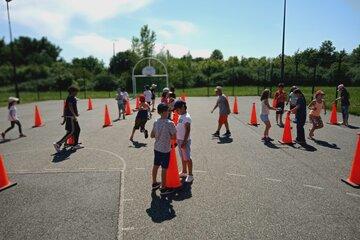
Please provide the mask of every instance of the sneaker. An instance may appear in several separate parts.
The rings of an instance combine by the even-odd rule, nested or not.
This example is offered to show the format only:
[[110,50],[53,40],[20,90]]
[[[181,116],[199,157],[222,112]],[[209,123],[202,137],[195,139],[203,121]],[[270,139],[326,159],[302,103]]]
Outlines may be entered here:
[[1,135],[4,140],[5,138],[5,133],[3,132],[2,131]]
[[78,144],[75,145],[71,147],[73,148],[71,149],[75,150],[83,148],[83,147]]
[[217,131],[213,134],[211,134],[215,137],[219,137],[220,135],[219,131]]
[[157,182],[155,183],[153,183],[152,186],[152,190],[156,190],[160,188],[161,184],[162,183]]
[[267,140],[267,136],[266,138],[265,136],[261,138],[261,141],[266,141]]
[[160,191],[160,195],[165,195],[169,194],[173,192],[173,190],[168,188],[161,188]]
[[230,131],[226,131],[225,135],[224,133],[223,136],[228,136],[226,137],[231,136],[231,132]]
[[144,131],[145,139],[149,138],[148,137],[148,130],[146,130]]
[[19,136],[20,138],[25,137],[27,136],[24,134],[20,134]]
[[192,175],[188,175],[185,180],[185,182],[190,183],[194,180],[193,176]]
[[60,152],[61,149],[60,148],[61,146],[59,144],[55,143],[53,143],[54,149],[55,147],[56,152]]
[[179,174],[180,179],[181,178],[186,178],[188,176],[187,173],[181,172]]
[[267,137],[267,141],[273,141],[275,140],[269,137]]

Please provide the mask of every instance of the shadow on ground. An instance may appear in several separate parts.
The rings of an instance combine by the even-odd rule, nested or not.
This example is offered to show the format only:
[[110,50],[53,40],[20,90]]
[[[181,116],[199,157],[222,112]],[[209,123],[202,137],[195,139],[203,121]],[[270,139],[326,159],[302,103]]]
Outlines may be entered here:
[[233,139],[230,137],[218,137],[218,144],[228,144],[233,142]]
[[141,143],[137,141],[133,141],[132,144],[134,145],[128,147],[132,148],[138,148],[147,147],[147,143]]
[[63,150],[57,153],[52,155],[53,157],[53,158],[52,162],[56,163],[61,162],[65,160],[68,160],[69,159],[71,154],[72,154],[77,151],[73,149],[63,149]]
[[313,140],[317,145],[333,149],[337,149],[341,150],[340,149],[335,143],[330,143],[326,141],[320,140],[313,139],[315,140]]
[[156,191],[152,191],[151,196],[152,199],[150,208],[146,209],[146,211],[149,216],[152,220],[153,222],[157,223],[161,223],[165,221],[170,220],[176,217],[176,214],[174,210],[172,204],[171,206],[172,201],[171,199],[165,196],[157,196]]

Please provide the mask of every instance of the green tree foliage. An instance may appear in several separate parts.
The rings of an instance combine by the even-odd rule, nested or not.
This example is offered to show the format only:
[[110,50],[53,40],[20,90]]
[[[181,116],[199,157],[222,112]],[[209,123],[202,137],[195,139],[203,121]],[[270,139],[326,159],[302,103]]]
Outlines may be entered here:
[[140,38],[134,37],[132,39],[132,51],[136,53],[138,56],[145,57],[149,57],[153,55],[154,51],[155,44],[156,38],[156,34],[155,32],[150,30],[148,26],[149,25],[145,25],[141,28],[140,33]]
[[117,75],[121,75],[121,74],[126,72],[130,73],[135,65],[136,63],[139,59],[138,54],[137,56],[135,52],[128,50],[124,52],[119,52],[114,56],[110,59],[110,63],[109,68],[110,73]]
[[223,60],[223,55],[221,51],[217,49],[215,49],[211,54],[210,59],[217,60]]

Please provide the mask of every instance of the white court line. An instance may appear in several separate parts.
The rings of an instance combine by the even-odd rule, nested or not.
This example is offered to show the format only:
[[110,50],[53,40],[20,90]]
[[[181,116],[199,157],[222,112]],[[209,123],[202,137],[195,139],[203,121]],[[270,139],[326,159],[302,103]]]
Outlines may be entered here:
[[109,171],[123,171],[119,168],[108,168]]
[[132,199],[124,199],[124,201],[128,201],[129,202],[134,200]]
[[246,175],[240,174],[226,173],[227,175],[232,176],[245,177],[246,177]]
[[277,179],[269,178],[265,178],[266,180],[276,182],[281,182],[281,180]]
[[346,192],[347,195],[356,197],[360,197],[360,195],[352,193]]
[[320,190],[323,190],[324,188],[316,186],[310,185],[305,185],[305,184],[302,186],[306,187]]
[[50,170],[50,172],[57,171],[64,171],[62,169],[58,168],[54,168],[50,169],[47,168],[43,169],[45,172],[49,172]]
[[135,168],[135,170],[145,170],[145,168]]
[[197,170],[193,170],[193,172],[200,173],[207,173],[207,171]]
[[122,228],[123,231],[128,231],[135,230],[135,228],[133,227],[129,227],[127,228]]
[[93,171],[97,169],[95,168],[79,168],[79,170],[84,171]]

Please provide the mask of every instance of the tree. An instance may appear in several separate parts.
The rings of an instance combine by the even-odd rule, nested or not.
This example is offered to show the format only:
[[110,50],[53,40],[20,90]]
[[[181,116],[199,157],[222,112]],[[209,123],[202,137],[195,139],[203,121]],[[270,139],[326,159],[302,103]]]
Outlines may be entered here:
[[134,37],[132,39],[132,51],[139,55],[143,57],[149,57],[153,55],[155,46],[156,36],[155,32],[150,30],[148,26],[149,25],[145,25],[141,28],[140,33],[140,38]]
[[132,51],[128,50],[124,52],[118,52],[115,56],[111,58],[109,68],[110,73],[117,75],[119,75],[125,72],[129,72],[129,74],[132,70],[132,69],[138,60],[138,56]]
[[323,41],[318,51],[319,65],[322,67],[329,68],[335,61],[335,48],[330,40]]
[[90,57],[82,58],[76,58],[72,59],[72,64],[74,68],[83,68],[87,70],[89,72],[96,75],[104,71],[105,71],[104,63],[98,59],[92,56],[88,56]]
[[221,51],[217,49],[215,49],[211,54],[210,59],[217,60],[223,60],[223,55]]

